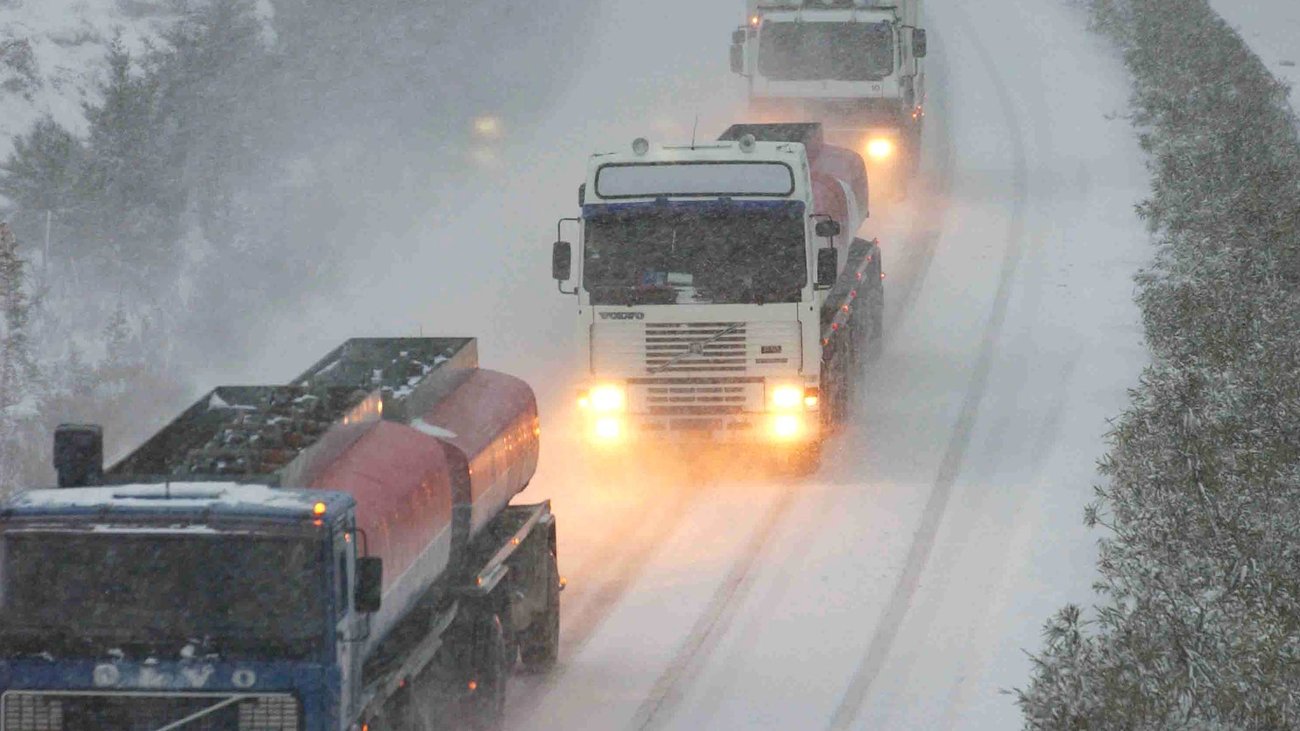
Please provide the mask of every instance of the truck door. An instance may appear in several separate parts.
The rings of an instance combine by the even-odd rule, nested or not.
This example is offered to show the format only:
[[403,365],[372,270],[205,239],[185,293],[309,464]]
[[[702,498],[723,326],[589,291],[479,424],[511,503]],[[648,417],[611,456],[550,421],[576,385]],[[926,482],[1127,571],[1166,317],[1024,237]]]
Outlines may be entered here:
[[361,643],[365,630],[353,607],[356,545],[355,532],[350,522],[341,524],[336,534],[332,551],[335,581],[333,602],[338,620],[335,630],[338,666],[340,670],[340,716],[344,729],[359,711]]

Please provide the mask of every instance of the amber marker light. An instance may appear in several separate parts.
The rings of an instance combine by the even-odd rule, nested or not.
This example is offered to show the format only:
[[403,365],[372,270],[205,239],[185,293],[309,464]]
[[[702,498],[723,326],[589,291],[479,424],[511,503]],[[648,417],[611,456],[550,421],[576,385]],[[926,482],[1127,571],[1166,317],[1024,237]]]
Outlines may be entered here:
[[327,507],[324,502],[318,502],[313,505],[312,513],[317,516],[321,516],[326,513]]

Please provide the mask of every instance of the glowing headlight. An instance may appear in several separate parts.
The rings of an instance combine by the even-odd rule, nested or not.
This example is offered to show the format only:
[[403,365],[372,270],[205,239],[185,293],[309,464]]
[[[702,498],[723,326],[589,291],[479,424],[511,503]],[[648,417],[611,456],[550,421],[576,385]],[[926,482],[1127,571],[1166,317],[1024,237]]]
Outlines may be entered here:
[[596,439],[601,442],[610,443],[619,441],[623,435],[623,426],[621,420],[616,417],[602,417],[596,421],[593,429],[593,433]]
[[787,384],[777,386],[772,392],[770,398],[772,408],[778,410],[791,410],[799,408],[803,402],[804,394],[804,389],[800,386]]
[[598,386],[592,389],[587,397],[591,409],[597,413],[611,413],[622,412],[626,406],[626,392],[621,385],[608,384]]
[[797,437],[802,431],[802,421],[800,417],[788,414],[775,416],[771,423],[771,431],[774,438],[781,439],[791,439]]
[[891,157],[894,153],[895,149],[895,145],[892,140],[884,138],[876,138],[869,141],[866,148],[868,156],[873,160],[878,161],[882,161]]

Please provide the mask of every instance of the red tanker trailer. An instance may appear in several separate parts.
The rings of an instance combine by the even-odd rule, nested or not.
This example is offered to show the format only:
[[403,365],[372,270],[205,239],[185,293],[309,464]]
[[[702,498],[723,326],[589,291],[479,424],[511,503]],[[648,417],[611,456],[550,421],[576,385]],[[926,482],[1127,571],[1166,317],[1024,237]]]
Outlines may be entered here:
[[[221,387],[207,394],[134,452],[105,472],[99,465],[99,433],[94,427],[62,427],[55,437],[61,489],[24,492],[0,514],[0,530],[31,532],[32,521],[61,535],[86,533],[83,555],[95,557],[62,589],[47,590],[30,603],[84,603],[84,585],[103,585],[106,596],[132,579],[113,573],[128,570],[156,577],[142,592],[163,592],[170,606],[191,606],[193,617],[170,610],[106,605],[103,615],[125,625],[155,611],[141,626],[164,638],[174,632],[192,646],[212,645],[213,679],[228,675],[219,662],[231,662],[230,689],[213,687],[211,713],[261,713],[243,707],[264,696],[295,709],[284,729],[423,729],[491,726],[500,720],[507,677],[517,658],[529,669],[543,670],[555,663],[558,647],[560,581],[556,562],[555,523],[548,504],[510,506],[508,502],[528,485],[538,463],[538,409],[531,389],[517,378],[478,368],[475,340],[467,338],[350,339],[288,385]],[[149,712],[173,701],[177,716],[149,717],[159,727],[196,712],[192,696],[145,699],[129,678],[168,674],[166,665],[135,673],[129,657],[113,659],[113,678],[114,718]],[[204,573],[214,570],[231,574],[218,593],[256,598],[251,616],[248,599],[222,612],[202,608],[221,604]],[[167,556],[222,556],[223,567],[167,562]],[[85,688],[69,687],[62,712],[88,702]],[[262,638],[249,650],[232,639],[205,639],[225,632]],[[125,568],[99,556],[125,555],[127,542],[135,562]],[[285,612],[271,631],[257,614]],[[43,606],[41,615],[52,617],[76,607]],[[309,639],[296,638],[302,627],[320,627]],[[195,677],[181,660],[175,677]],[[290,556],[285,548],[306,540],[306,548]],[[141,628],[113,626],[115,638]],[[154,553],[137,548],[156,540]],[[141,636],[143,646],[160,639]]]

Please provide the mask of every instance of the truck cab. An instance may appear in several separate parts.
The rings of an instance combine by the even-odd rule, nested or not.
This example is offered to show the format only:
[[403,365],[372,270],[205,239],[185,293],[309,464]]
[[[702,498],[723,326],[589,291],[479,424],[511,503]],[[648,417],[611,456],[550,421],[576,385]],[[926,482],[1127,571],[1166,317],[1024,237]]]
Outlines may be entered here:
[[182,728],[275,731],[340,728],[358,698],[339,692],[357,686],[357,647],[367,633],[366,611],[374,608],[379,589],[374,573],[358,570],[355,502],[345,493],[208,482],[26,491],[0,510],[0,646],[0,715],[5,731],[42,731],[46,729],[159,728],[189,718]]
[[[836,352],[825,316],[837,281],[851,268],[843,231],[855,231],[865,213],[865,175],[857,159],[858,176],[821,174],[809,147],[826,160],[816,125],[785,125],[781,129],[755,128],[762,141],[739,125],[717,142],[691,145],[652,145],[642,138],[625,151],[592,156],[581,195],[581,216],[561,221],[553,272],[563,291],[576,297],[581,384],[578,402],[587,439],[603,451],[656,442],[761,445],[815,465],[824,435],[836,424],[822,402],[841,399]],[[566,226],[577,247],[564,240]]]
[[899,0],[887,3],[876,0],[749,0],[745,24],[732,35],[731,69],[748,80],[751,113],[757,121],[777,122],[795,119],[815,120],[824,123],[828,140],[860,152],[866,157],[879,190],[894,186],[912,171],[918,159],[921,126],[925,111],[925,73],[923,60],[928,50],[925,30],[919,27],[922,0]]
[[540,451],[537,402],[526,382],[479,366],[475,338],[351,338],[288,384],[220,386],[205,394],[127,456],[105,469],[100,427],[65,423],[53,434],[58,489],[28,489],[0,503],[0,731],[423,731],[500,726],[510,673],[517,664],[539,673],[556,665],[559,649],[559,577],[555,520],[548,503],[510,504],[533,478]]

